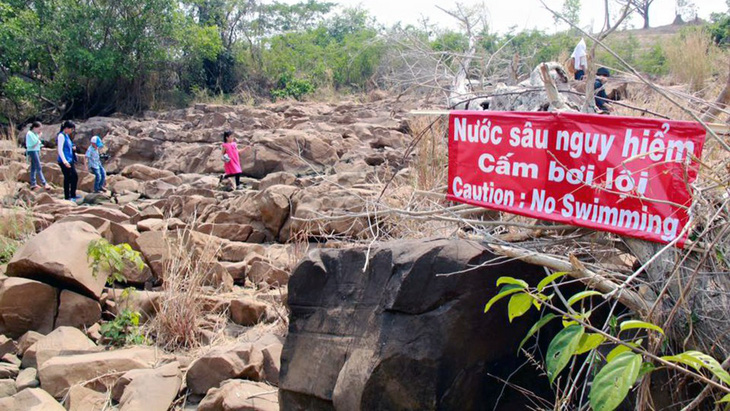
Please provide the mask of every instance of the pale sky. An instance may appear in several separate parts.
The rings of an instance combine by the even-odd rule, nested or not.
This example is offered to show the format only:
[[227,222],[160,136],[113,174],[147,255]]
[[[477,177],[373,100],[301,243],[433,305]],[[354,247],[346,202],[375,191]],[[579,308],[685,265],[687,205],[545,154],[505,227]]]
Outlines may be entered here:
[[[328,0],[347,7],[354,7],[360,5],[371,12],[379,22],[389,26],[399,21],[416,25],[422,16],[428,17],[430,21],[444,27],[456,28],[454,20],[436,7],[438,5],[447,9],[455,2],[451,1],[420,0]],[[490,15],[490,26],[492,31],[504,33],[512,26],[517,26],[517,30],[536,28],[549,31],[555,31],[555,25],[551,14],[545,10],[538,0],[483,0]],[[604,19],[604,0],[582,0],[581,15],[581,26],[590,27],[592,22],[595,29],[599,31]],[[650,9],[650,25],[654,27],[671,24],[675,16],[675,0],[655,0]],[[694,0],[700,17],[707,19],[711,12],[727,12],[726,0]],[[562,5],[563,0],[546,0],[546,4],[559,11]],[[631,24],[639,29],[643,24],[642,18],[635,13]],[[482,3],[478,0],[461,0],[462,4],[468,5]]]

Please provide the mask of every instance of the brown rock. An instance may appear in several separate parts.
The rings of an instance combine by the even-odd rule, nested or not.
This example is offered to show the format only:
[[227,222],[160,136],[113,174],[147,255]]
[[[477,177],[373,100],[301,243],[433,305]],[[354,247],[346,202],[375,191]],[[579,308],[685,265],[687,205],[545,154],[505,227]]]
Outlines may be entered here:
[[258,323],[265,318],[268,306],[266,303],[250,298],[246,298],[244,299],[235,299],[230,302],[229,314],[232,321],[237,324],[245,326],[252,326]]
[[31,388],[19,392],[11,397],[0,399],[0,409],[7,411],[65,411],[65,408],[60,404],[46,392],[39,388]]
[[283,345],[274,343],[263,348],[262,351],[264,358],[264,372],[266,381],[274,385],[278,386],[279,382],[279,377],[281,366],[281,358],[283,347]]
[[7,337],[4,335],[0,334],[0,356],[4,356],[5,354],[12,353],[17,353],[17,345],[12,339]]
[[43,333],[49,333],[53,328],[53,319],[56,314],[57,299],[56,294],[56,289],[48,285],[32,280],[21,278],[5,278],[0,281],[0,334],[4,334],[12,338],[17,338],[29,331],[37,331]]
[[7,276],[22,277],[60,283],[80,293],[98,298],[104,286],[107,276],[104,272],[94,276],[89,265],[86,252],[90,242],[102,238],[93,226],[83,222],[55,223],[54,224],[26,242],[16,253],[8,265]]
[[174,173],[170,171],[158,169],[141,164],[133,164],[126,167],[122,170],[121,175],[128,178],[139,181],[151,181],[174,176]]
[[14,395],[18,392],[15,380],[11,379],[0,379],[0,398],[10,397]]
[[16,354],[22,357],[29,348],[39,340],[43,338],[45,335],[38,332],[33,331],[29,331],[24,334],[18,339],[18,345]]
[[225,224],[205,223],[197,227],[196,231],[232,241],[241,242],[246,242],[249,237],[254,230],[253,226],[246,224]]
[[0,361],[11,364],[19,366],[21,365],[21,361],[20,360],[15,354],[7,353],[0,358]]
[[220,258],[222,261],[237,262],[244,261],[249,254],[254,254],[261,255],[265,254],[266,249],[264,246],[257,244],[234,242],[226,242],[222,245]]
[[102,411],[107,409],[107,405],[108,399],[107,395],[93,390],[80,385],[74,385],[69,391],[66,404],[68,411]]
[[56,328],[64,326],[68,326],[82,329],[90,326],[97,322],[101,319],[101,308],[99,302],[67,290],[62,290],[60,296],[60,302],[58,310],[58,314],[55,324]]
[[256,261],[251,264],[247,276],[253,283],[257,284],[261,282],[265,282],[270,285],[284,285],[288,283],[289,279],[289,274],[285,271],[278,268],[264,261]]
[[126,373],[117,381],[112,390],[112,398],[119,403],[119,409],[133,411],[139,410],[154,411],[167,411],[170,407],[179,392],[182,382],[182,374],[179,369],[180,363],[173,362],[164,366],[155,369],[141,370],[133,370]]
[[[40,385],[53,396],[57,398],[63,397],[71,386],[104,375],[136,369],[150,368],[158,361],[158,352],[152,347],[136,347],[125,349],[95,353],[55,357],[45,362],[39,369]],[[95,384],[101,387],[114,381],[112,376],[97,379]]]
[[141,191],[147,198],[156,199],[161,199],[166,197],[170,194],[174,192],[176,186],[165,182],[161,180],[155,180],[153,181],[149,181],[143,184]]
[[42,338],[26,350],[22,363],[24,368],[29,367],[39,368],[47,361],[54,357],[61,355],[79,354],[99,351],[100,348],[81,331],[79,329],[71,327],[59,327],[48,335]]
[[212,388],[198,406],[198,411],[279,411],[278,396],[278,390],[274,387],[269,386],[263,383],[243,380],[227,380],[221,384],[220,388]]
[[137,228],[139,232],[156,231],[165,231],[172,230],[183,229],[188,225],[177,218],[163,219],[150,218],[141,221],[137,223]]
[[187,386],[193,394],[206,394],[209,389],[217,387],[222,381],[233,378],[244,378],[261,381],[263,369],[263,354],[251,343],[240,343],[235,345],[216,348],[191,364],[186,376]]
[[248,264],[245,262],[232,263],[230,262],[219,262],[228,272],[231,276],[235,284],[241,284],[245,282],[247,269],[248,269]]
[[65,223],[69,222],[80,221],[85,222],[94,227],[99,233],[103,233],[109,230],[110,221],[103,218],[90,214],[71,214],[57,221],[60,223]]
[[138,218],[138,221],[140,221],[151,218],[156,219],[163,219],[164,216],[161,210],[154,206],[149,206],[140,211]]
[[134,192],[139,191],[140,184],[138,181],[117,175],[110,176],[107,180],[107,185],[110,190],[117,193]]
[[81,207],[77,213],[78,214],[93,215],[109,221],[114,222],[119,224],[124,223],[130,219],[126,214],[119,210],[106,207]]
[[277,172],[273,173],[270,173],[260,180],[258,190],[263,191],[270,187],[276,185],[286,185],[291,186],[295,183],[297,178],[294,174],[286,172]]
[[130,245],[133,249],[139,251],[139,247],[137,244],[137,239],[140,234],[137,230],[135,226],[131,224],[123,224],[111,223],[109,229],[111,238],[110,242],[114,244],[119,244],[126,243]]
[[0,363],[0,379],[14,379],[19,375],[20,366],[15,364],[4,363]]
[[37,370],[34,368],[26,368],[21,370],[17,377],[15,381],[18,391],[21,391],[27,388],[34,388],[38,387],[40,383],[37,379]]

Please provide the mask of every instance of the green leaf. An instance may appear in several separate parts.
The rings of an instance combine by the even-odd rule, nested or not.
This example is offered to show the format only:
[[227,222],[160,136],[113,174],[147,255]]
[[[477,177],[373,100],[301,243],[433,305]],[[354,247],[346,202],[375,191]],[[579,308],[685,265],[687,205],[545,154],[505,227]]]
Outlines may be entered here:
[[551,283],[555,280],[564,276],[568,273],[566,272],[556,272],[546,277],[538,283],[537,287],[536,288],[538,292],[540,292]]
[[602,335],[593,333],[595,334],[584,334],[581,338],[580,343],[577,350],[576,349],[575,355],[583,354],[594,349],[606,340]]
[[551,342],[547,350],[546,363],[547,373],[551,384],[568,363],[570,359],[577,349],[584,333],[584,328],[579,325],[571,325],[559,332]]
[[508,285],[503,287],[498,294],[491,298],[485,307],[484,313],[487,313],[492,306],[498,301],[505,297],[518,292],[522,292],[524,290],[518,286],[514,285]]
[[548,313],[535,323],[528,332],[527,334],[521,342],[518,348],[518,353],[522,348],[529,338],[536,334],[543,326],[553,319],[558,316],[552,313]]
[[647,322],[635,320],[629,320],[621,323],[620,326],[620,332],[627,330],[634,329],[648,329],[656,331],[664,335],[664,330],[660,327],[656,325]]
[[730,403],[730,394],[727,394],[716,403]]
[[610,363],[611,362],[619,355],[626,352],[630,352],[632,350],[628,347],[623,345],[620,345],[612,349],[606,357],[606,361]]
[[596,376],[593,382],[589,397],[590,403],[593,411],[613,411],[620,405],[637,379],[642,365],[642,357],[637,354],[626,352],[619,355],[611,362],[605,365]]
[[586,291],[580,292],[572,296],[568,301],[568,306],[572,306],[577,302],[584,299],[589,297],[599,295],[603,295],[599,292],[590,290],[592,291]]
[[505,284],[517,285],[524,289],[528,287],[528,285],[525,281],[511,277],[500,277],[497,281],[496,285],[499,286]]
[[637,380],[646,375],[654,371],[656,368],[653,364],[646,362],[644,362],[641,366],[639,374],[637,378]]
[[532,304],[533,298],[529,294],[523,293],[513,295],[510,299],[508,306],[508,317],[511,324],[513,319],[521,316],[525,314],[530,308]]
[[712,357],[699,351],[688,351],[677,355],[662,357],[661,358],[667,361],[681,363],[692,367],[698,371],[702,368],[706,368],[726,385],[730,385],[730,375],[727,371],[723,369],[719,362]]

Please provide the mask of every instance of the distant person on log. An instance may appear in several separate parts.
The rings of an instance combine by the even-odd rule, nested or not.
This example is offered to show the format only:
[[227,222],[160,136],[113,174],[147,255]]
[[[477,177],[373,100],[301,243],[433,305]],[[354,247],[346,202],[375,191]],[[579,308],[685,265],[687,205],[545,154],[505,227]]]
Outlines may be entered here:
[[95,176],[95,180],[93,189],[94,193],[99,193],[105,191],[103,187],[104,187],[106,179],[106,173],[101,161],[100,153],[100,149],[104,147],[104,144],[100,136],[96,135],[90,139],[90,145],[85,154],[86,158],[88,171]]
[[608,103],[610,100],[606,93],[604,85],[610,76],[610,72],[606,67],[602,67],[597,70],[596,75],[596,79],[594,83],[595,93],[595,102],[596,106],[599,110],[599,113],[603,114],[610,113],[613,109]]
[[75,202],[79,198],[76,194],[78,179],[77,172],[75,166],[77,159],[75,152],[75,146],[71,138],[72,133],[75,131],[75,124],[71,121],[65,121],[61,126],[60,132],[57,136],[58,152],[58,156],[57,160],[63,174],[64,180],[64,198]]
[[30,185],[31,190],[35,190],[39,188],[37,184],[37,179],[40,180],[41,185],[48,191],[51,187],[47,182],[43,174],[41,165],[40,152],[42,146],[42,142],[41,138],[42,134],[40,130],[42,124],[38,122],[33,122],[30,127],[25,139],[27,154],[30,164]]
[[571,59],[573,64],[573,68],[575,71],[574,76],[575,80],[583,80],[587,66],[587,61],[586,44],[583,38],[581,39],[574,49],[573,53],[571,55]]
[[242,169],[240,163],[239,153],[233,132],[229,130],[223,133],[223,143],[221,147],[222,157],[224,164],[224,175],[220,176],[219,183],[222,183],[224,179],[232,177],[235,179],[235,189],[238,189],[242,187],[240,180],[242,173]]

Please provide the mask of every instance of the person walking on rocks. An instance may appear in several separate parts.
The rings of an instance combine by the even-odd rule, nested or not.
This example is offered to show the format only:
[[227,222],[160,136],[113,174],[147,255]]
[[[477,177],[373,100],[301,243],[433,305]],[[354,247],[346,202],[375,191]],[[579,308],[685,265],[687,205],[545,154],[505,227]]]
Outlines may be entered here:
[[30,127],[25,139],[27,154],[30,164],[30,180],[31,190],[38,189],[37,180],[40,180],[41,185],[47,190],[52,187],[47,182],[42,171],[40,156],[40,152],[42,144],[41,137],[42,133],[40,132],[41,124],[38,122],[33,122]]
[[241,169],[239,154],[236,141],[232,131],[228,130],[223,133],[223,143],[221,147],[222,157],[224,164],[224,168],[225,174],[219,178],[219,182],[222,183],[223,179],[233,177],[235,180],[235,188],[238,189],[242,186],[240,180],[242,173],[242,167]]
[[58,152],[58,156],[57,160],[63,174],[64,198],[67,200],[75,201],[78,197],[76,195],[76,190],[78,181],[78,177],[75,165],[77,161],[74,144],[71,138],[71,134],[75,131],[75,124],[70,121],[65,121],[61,126],[61,130],[57,136]]
[[103,187],[106,179],[106,173],[102,164],[99,150],[105,146],[99,135],[96,135],[91,138],[89,147],[86,152],[85,156],[86,158],[88,171],[95,176],[95,180],[93,189],[94,193],[99,193],[103,191]]

